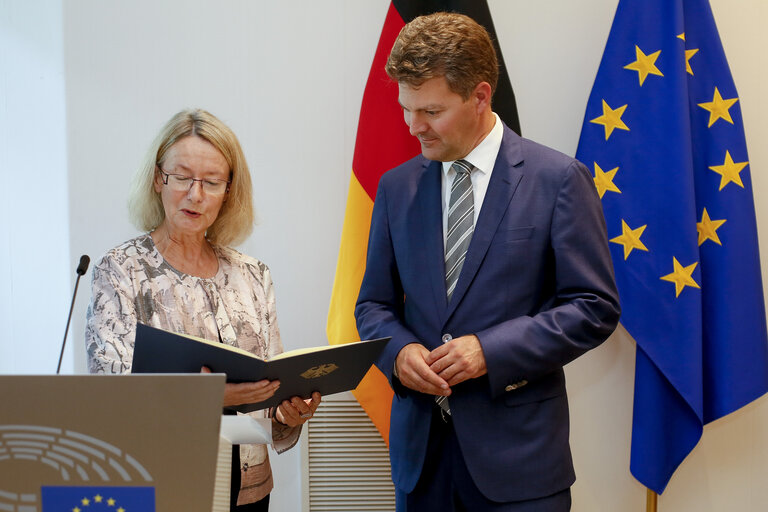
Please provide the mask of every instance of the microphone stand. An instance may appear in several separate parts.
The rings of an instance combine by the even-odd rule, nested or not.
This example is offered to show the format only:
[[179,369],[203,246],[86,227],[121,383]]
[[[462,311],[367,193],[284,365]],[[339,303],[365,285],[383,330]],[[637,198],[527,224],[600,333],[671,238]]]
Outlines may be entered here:
[[65,329],[61,350],[56,373],[57,375],[59,374],[65,347],[65,345],[72,315],[80,278],[84,275],[89,265],[90,259],[87,255],[82,255],[76,270],[77,276],[75,285],[68,317]]

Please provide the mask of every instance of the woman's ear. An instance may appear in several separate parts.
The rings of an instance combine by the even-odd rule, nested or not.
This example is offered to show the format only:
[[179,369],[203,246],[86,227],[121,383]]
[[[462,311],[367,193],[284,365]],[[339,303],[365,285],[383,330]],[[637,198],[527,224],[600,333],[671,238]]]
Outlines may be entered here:
[[155,165],[154,187],[156,193],[160,194],[163,186],[163,181],[159,166]]

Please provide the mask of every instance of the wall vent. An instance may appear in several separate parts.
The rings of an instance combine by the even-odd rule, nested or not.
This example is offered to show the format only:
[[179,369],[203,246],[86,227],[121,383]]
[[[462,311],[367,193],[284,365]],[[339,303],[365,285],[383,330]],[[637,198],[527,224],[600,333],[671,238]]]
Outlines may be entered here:
[[378,511],[395,511],[394,489],[391,479],[388,451],[385,443],[367,415],[351,393],[342,393],[324,398],[314,416],[307,424],[303,466],[307,472],[304,493],[304,510],[309,512]]

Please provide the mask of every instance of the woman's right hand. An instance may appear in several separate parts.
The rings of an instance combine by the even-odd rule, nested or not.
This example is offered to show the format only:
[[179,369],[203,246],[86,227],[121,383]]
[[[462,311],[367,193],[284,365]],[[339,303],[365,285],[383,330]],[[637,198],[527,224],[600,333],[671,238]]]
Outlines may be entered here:
[[[281,383],[277,380],[272,381],[266,380],[260,380],[262,381],[238,383],[226,383],[223,403],[224,407],[262,402],[273,396]],[[210,369],[202,366],[201,373],[211,373]]]

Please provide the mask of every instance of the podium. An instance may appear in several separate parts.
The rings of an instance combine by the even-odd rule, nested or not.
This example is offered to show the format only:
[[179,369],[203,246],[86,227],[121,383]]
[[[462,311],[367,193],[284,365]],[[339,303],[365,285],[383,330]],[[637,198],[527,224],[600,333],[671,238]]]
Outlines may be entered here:
[[0,376],[0,510],[22,510],[46,512],[79,510],[84,511],[189,511],[212,512],[225,375],[221,374],[172,375],[114,375]]

